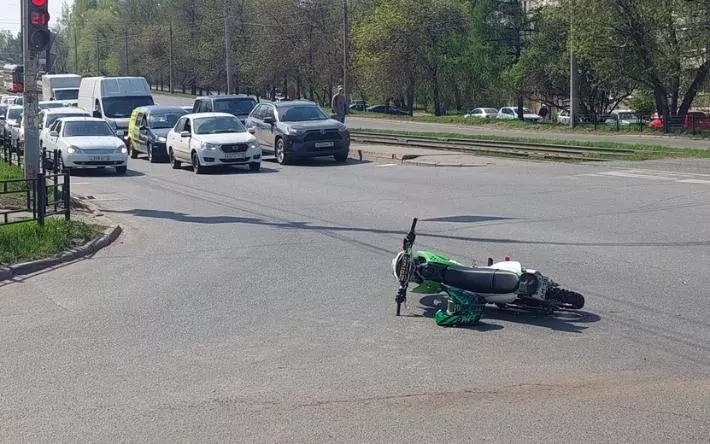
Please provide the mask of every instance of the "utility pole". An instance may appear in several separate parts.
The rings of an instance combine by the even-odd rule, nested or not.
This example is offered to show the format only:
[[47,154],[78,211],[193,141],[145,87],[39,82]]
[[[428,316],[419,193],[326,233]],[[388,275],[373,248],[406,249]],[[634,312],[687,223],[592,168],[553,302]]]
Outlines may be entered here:
[[96,67],[97,71],[96,75],[100,77],[100,49],[99,36],[97,31],[96,36],[96,62],[97,66]]
[[577,76],[578,72],[576,56],[572,50],[570,50],[570,124],[573,129],[576,125],[577,105]]
[[231,95],[231,37],[229,23],[229,14],[227,0],[224,0],[224,27],[225,49],[226,71],[226,83],[227,89],[226,93]]
[[128,76],[129,74],[128,49],[128,29],[126,26],[124,29],[124,75]]
[[[344,93],[346,100],[346,104],[349,103],[348,98],[349,91],[348,88],[348,52],[349,48],[348,41],[349,28],[348,11],[348,7],[347,0],[343,0],[343,24],[344,28],[343,37],[343,87]],[[346,106],[346,112],[350,108]]]
[[173,23],[171,18],[169,32],[170,39],[169,52],[169,90],[171,94],[174,92],[173,85]]
[[[37,120],[39,87],[37,81],[39,55],[47,49],[51,42],[51,36],[48,26],[50,17],[47,8],[47,1],[33,0],[22,0],[22,9],[23,62],[24,72],[23,110],[24,134],[24,179],[34,179],[38,178],[40,163],[38,133],[38,124]],[[38,183],[39,186],[45,186]]]

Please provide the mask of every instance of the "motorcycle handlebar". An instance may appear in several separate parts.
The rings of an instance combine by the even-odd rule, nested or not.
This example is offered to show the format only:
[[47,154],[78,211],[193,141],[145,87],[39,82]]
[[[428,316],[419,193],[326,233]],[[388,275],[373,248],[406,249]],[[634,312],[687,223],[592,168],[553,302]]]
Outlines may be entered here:
[[410,227],[410,232],[413,232],[415,229],[415,225],[416,227],[417,221],[419,219],[415,218],[414,217],[412,224],[411,229]]

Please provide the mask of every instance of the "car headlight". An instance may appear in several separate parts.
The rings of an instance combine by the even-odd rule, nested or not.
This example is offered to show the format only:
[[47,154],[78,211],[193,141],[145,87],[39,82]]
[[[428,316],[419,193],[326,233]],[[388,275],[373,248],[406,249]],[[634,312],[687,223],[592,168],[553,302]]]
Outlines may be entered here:
[[288,134],[291,135],[299,135],[304,133],[305,131],[302,129],[298,128],[288,127]]
[[256,143],[250,143],[249,145],[249,149],[256,149],[260,146]]
[[205,150],[215,151],[216,150],[220,147],[219,146],[218,144],[207,143],[203,142],[201,146],[202,149]]
[[81,153],[81,149],[75,146],[70,146],[67,148],[67,152],[70,154],[76,154]]
[[166,142],[166,137],[158,137],[158,141],[161,142]]
[[128,151],[125,145],[122,145],[116,149],[116,152],[122,154],[127,154],[128,152]]

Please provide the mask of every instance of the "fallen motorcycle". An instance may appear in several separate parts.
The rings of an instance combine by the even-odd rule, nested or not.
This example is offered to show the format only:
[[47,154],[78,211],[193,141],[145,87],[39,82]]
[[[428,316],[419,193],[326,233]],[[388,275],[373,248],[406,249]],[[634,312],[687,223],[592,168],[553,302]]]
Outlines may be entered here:
[[430,251],[413,251],[416,234],[417,218],[414,218],[410,231],[403,240],[402,249],[392,261],[393,274],[399,282],[399,288],[395,300],[397,306],[396,315],[400,316],[402,304],[406,303],[408,289],[410,284],[416,284],[411,291],[418,294],[432,294],[445,293],[448,297],[446,309],[440,309],[433,315],[438,326],[474,325],[479,321],[487,304],[494,304],[501,308],[511,307],[539,310],[547,314],[551,314],[560,309],[573,310],[581,309],[586,301],[581,294],[561,288],[558,284],[538,271],[524,268],[520,262],[512,261],[507,256],[504,261],[494,263],[492,258],[488,258],[488,267],[468,267],[454,260]]

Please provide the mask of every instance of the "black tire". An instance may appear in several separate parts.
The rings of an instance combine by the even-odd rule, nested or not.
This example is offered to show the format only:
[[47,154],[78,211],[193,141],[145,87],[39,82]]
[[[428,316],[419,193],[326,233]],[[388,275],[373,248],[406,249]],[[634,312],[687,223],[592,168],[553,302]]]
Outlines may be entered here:
[[335,161],[338,163],[346,163],[349,156],[349,153],[347,152],[343,153],[340,153],[334,154]]
[[204,174],[205,170],[205,168],[200,164],[199,157],[196,152],[193,152],[191,158],[192,158],[192,162],[193,172],[196,174]]
[[148,161],[151,163],[156,163],[154,154],[153,149],[154,149],[152,145],[151,145],[149,141],[146,145],[147,157]]
[[119,166],[115,167],[116,173],[116,174],[121,175],[125,175],[127,172],[127,166],[125,165],[121,166]]
[[565,308],[578,309],[583,308],[585,304],[585,300],[583,296],[579,293],[572,291],[560,288],[555,288],[548,290],[547,298],[554,300],[561,303]]
[[261,162],[253,162],[249,164],[249,169],[256,172],[260,170],[261,166]]
[[169,151],[169,158],[172,169],[180,169],[181,167],[181,162],[175,158],[175,157],[171,148]]
[[285,142],[283,138],[279,138],[276,142],[275,150],[275,156],[278,163],[282,165],[289,165],[290,161],[289,157],[286,151]]

